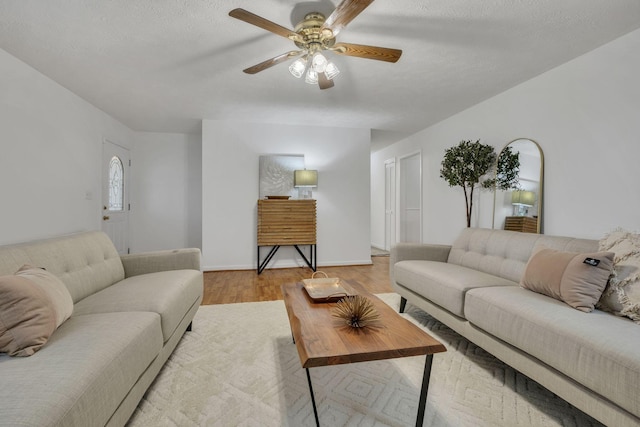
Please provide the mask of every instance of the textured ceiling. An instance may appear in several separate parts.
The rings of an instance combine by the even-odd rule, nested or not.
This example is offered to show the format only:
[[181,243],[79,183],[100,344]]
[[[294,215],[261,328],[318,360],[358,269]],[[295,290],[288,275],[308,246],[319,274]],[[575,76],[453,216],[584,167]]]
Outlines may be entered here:
[[165,132],[199,132],[201,119],[231,119],[290,124],[372,128],[373,140],[383,144],[415,132],[640,27],[640,0],[377,0],[339,34],[338,41],[403,49],[403,55],[397,64],[333,55],[333,59],[342,71],[332,89],[322,91],[291,76],[283,63],[255,75],[244,74],[243,69],[295,48],[291,41],[227,16],[230,9],[241,7],[291,29],[305,12],[319,10],[328,14],[335,7],[329,1],[299,2],[288,0],[4,0],[0,1],[0,47],[135,130]]

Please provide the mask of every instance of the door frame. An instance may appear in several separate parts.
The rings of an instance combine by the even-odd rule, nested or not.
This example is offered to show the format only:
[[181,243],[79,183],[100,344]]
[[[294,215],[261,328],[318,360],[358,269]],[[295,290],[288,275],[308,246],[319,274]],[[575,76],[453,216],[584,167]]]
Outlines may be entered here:
[[398,189],[397,206],[397,212],[399,213],[397,216],[398,229],[401,240],[404,233],[402,217],[403,215],[403,202],[406,188],[403,187],[405,173],[403,170],[403,160],[416,156],[418,157],[418,193],[419,191],[418,198],[419,236],[418,243],[423,243],[423,236],[422,238],[423,231],[423,183],[422,185],[423,177],[422,154],[421,149],[398,157],[397,185]]
[[[121,214],[125,216],[125,225],[126,229],[124,233],[126,240],[123,244],[122,250],[118,250],[120,254],[125,254],[130,252],[130,241],[129,236],[131,201],[130,203],[131,183],[130,177],[131,169],[131,150],[125,146],[105,137],[102,142],[101,169],[101,181],[100,218],[101,230],[108,234],[106,229],[104,216],[110,216],[114,214]],[[127,159],[123,163],[123,176],[124,184],[123,211],[109,211],[107,207],[109,194],[108,183],[108,160],[106,154],[108,145],[114,146],[115,151],[125,151],[127,154]],[[113,236],[109,235],[112,241],[114,240]]]
[[[397,181],[396,158],[394,157],[384,161],[385,171],[385,194],[384,207],[385,211],[384,216],[385,231],[384,240],[384,248],[386,251],[390,251],[392,246],[397,243],[397,209],[396,198],[397,190]],[[389,220],[387,217],[387,200],[389,200],[389,204],[391,211],[389,214]],[[391,180],[387,180],[389,175],[386,171],[391,168]]]

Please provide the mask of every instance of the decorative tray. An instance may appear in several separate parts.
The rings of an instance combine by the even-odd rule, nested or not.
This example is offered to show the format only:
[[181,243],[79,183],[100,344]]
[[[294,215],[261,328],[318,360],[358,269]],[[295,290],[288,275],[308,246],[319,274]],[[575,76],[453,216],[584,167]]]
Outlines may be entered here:
[[347,296],[357,295],[347,286],[342,284],[339,278],[312,278],[310,279],[302,279],[303,286],[307,293],[314,303],[327,302],[335,302]]

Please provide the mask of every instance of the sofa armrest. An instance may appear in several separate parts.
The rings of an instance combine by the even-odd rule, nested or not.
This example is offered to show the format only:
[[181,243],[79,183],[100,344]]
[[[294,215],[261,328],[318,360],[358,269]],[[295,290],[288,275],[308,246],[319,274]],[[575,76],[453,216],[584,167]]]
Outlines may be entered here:
[[200,262],[201,254],[200,249],[194,248],[181,249],[161,251],[147,252],[136,254],[121,255],[121,259],[125,273],[125,277],[129,277],[156,272],[187,269],[200,270]]
[[394,267],[397,262],[405,260],[422,260],[447,262],[449,254],[451,249],[451,245],[426,244],[404,243],[398,243],[392,247],[389,262],[389,272],[392,284],[395,282],[394,275]]
[[448,257],[451,249],[451,245],[422,244],[407,243],[400,243],[392,247],[390,257],[390,266],[402,260],[425,260],[447,262]]

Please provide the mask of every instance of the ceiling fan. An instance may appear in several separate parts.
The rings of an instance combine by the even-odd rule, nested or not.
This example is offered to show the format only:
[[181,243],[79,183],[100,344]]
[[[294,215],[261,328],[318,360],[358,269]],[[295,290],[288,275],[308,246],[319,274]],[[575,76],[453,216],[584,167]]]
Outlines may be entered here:
[[323,55],[320,51],[330,51],[336,54],[396,63],[402,54],[401,50],[382,47],[336,42],[336,37],[341,30],[367,7],[371,4],[374,0],[343,0],[327,18],[319,12],[308,13],[301,22],[296,25],[293,31],[243,9],[238,8],[229,12],[230,16],[256,26],[293,41],[299,49],[290,51],[269,59],[244,70],[245,73],[254,74],[295,57],[302,56],[290,65],[289,70],[296,77],[301,78],[304,74],[306,83],[318,84],[321,90],[334,87],[333,79],[339,72],[338,68]]

